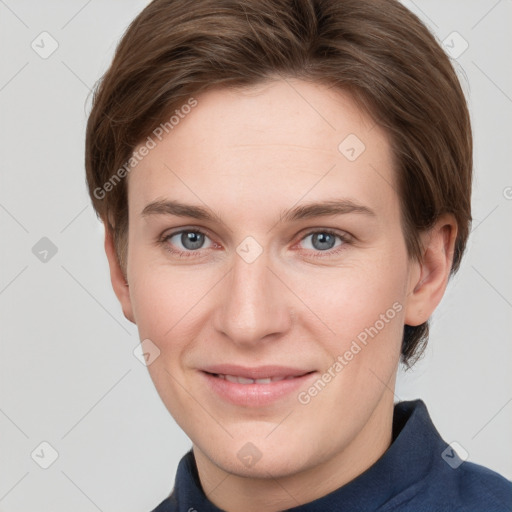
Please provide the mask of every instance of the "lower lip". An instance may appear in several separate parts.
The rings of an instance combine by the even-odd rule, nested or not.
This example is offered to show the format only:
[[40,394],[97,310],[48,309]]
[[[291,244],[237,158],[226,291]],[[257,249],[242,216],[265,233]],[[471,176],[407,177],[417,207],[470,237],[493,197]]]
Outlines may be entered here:
[[229,381],[206,372],[199,372],[205,377],[210,388],[223,399],[236,405],[248,407],[261,407],[272,403],[288,396],[302,387],[314,376],[314,372],[291,379],[286,379],[265,384],[242,384]]

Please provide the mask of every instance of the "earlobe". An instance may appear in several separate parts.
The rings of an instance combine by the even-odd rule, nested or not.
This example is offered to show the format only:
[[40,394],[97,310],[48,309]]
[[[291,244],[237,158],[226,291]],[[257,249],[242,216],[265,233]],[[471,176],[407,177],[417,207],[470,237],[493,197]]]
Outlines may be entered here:
[[105,227],[105,239],[104,246],[109,265],[112,287],[121,305],[124,316],[133,323],[136,323],[134,317],[132,309],[129,285],[118,260],[114,245],[113,236],[111,231],[106,224]]
[[451,271],[457,230],[457,224],[453,215],[446,214],[440,217],[434,226],[427,232],[421,235],[421,240],[423,251],[421,261],[414,262],[410,274],[409,289],[406,306],[405,323],[411,326],[420,325],[428,320],[443,297]]

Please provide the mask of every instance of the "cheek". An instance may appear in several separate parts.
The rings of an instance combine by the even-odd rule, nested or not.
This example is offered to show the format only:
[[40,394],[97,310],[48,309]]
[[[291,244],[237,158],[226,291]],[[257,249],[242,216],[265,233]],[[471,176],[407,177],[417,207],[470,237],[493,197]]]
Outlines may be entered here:
[[[379,380],[371,375],[370,368],[384,381],[388,379],[395,367],[399,358],[403,332],[406,267],[400,264],[400,260],[395,260],[397,265],[391,266],[380,264],[355,266],[330,273],[329,279],[306,280],[302,282],[301,295],[307,298],[307,306],[317,315],[309,321],[310,331],[322,344],[329,357],[325,370],[338,358],[342,357],[343,369],[338,376],[332,389],[350,389],[354,391],[351,395],[355,397],[361,394],[379,392],[380,387]],[[376,387],[372,392],[368,383],[373,383]]]
[[176,310],[177,302],[175,293],[165,291],[165,281],[150,273],[146,272],[137,275],[132,280],[130,284],[130,294],[134,315],[141,338],[149,338],[156,341],[162,339],[165,332],[172,328],[176,320]]
[[183,381],[183,374],[186,369],[186,355],[197,349],[197,344],[203,339],[209,313],[206,308],[212,303],[212,295],[218,280],[217,273],[173,267],[148,262],[138,266],[138,271],[133,273],[133,287],[130,283],[133,311],[141,340],[148,339],[158,347],[159,357],[147,367],[157,390],[169,409],[178,411],[187,406],[186,400],[178,383]]
[[190,410],[189,395],[183,392],[184,375],[182,366],[184,353],[193,347],[195,339],[199,338],[195,329],[201,329],[202,323],[195,320],[201,309],[201,300],[209,289],[205,284],[200,284],[201,278],[190,272],[181,271],[160,265],[153,265],[149,262],[141,263],[135,268],[136,258],[133,258],[134,269],[130,292],[135,317],[139,334],[141,340],[148,339],[158,347],[159,355],[148,367],[149,374],[160,397],[177,422],[186,430],[190,430],[185,412]]
[[163,340],[173,336],[173,332],[184,329],[194,316],[195,311],[199,310],[201,301],[208,295],[215,283],[211,271],[192,270],[188,267],[173,266],[162,264],[161,255],[156,263],[150,255],[142,250],[134,249],[130,256],[130,295],[134,315],[141,336]]
[[398,262],[393,267],[380,264],[367,265],[363,264],[344,268],[326,270],[323,274],[316,273],[309,275],[305,273],[294,276],[293,288],[313,313],[325,324],[327,333],[327,327],[336,333],[336,337],[343,339],[352,338],[364,329],[373,325],[384,315],[394,320],[398,317],[403,306],[406,277],[405,267]]
[[[330,383],[316,396],[316,389],[304,389],[305,400],[311,399],[311,408],[307,412],[316,411],[312,416],[321,415],[328,409],[336,416],[336,424],[350,431],[364,415],[368,415],[386,390],[398,364],[402,340],[404,317],[404,283],[406,276],[403,266],[397,261],[393,271],[384,272],[384,265],[367,265],[340,270],[328,280],[308,280],[302,283],[302,293],[307,293],[307,305],[323,322],[312,316],[308,322],[309,330],[328,355],[321,370]],[[352,411],[348,417],[346,411]]]

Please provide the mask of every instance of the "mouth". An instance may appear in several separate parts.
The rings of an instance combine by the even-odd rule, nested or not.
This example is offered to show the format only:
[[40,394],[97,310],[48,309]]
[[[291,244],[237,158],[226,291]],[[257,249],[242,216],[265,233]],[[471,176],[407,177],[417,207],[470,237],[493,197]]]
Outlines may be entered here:
[[251,368],[229,365],[223,365],[202,369],[200,373],[206,381],[208,389],[223,400],[235,405],[246,407],[263,407],[279,400],[288,399],[293,396],[293,392],[305,385],[318,372],[301,369],[273,366],[266,366]]
[[237,383],[246,385],[249,384],[269,384],[273,382],[277,382],[283,380],[289,380],[298,378],[294,376],[278,377],[267,377],[255,379],[245,377],[241,376],[222,374],[209,374],[218,378],[226,380],[233,383]]

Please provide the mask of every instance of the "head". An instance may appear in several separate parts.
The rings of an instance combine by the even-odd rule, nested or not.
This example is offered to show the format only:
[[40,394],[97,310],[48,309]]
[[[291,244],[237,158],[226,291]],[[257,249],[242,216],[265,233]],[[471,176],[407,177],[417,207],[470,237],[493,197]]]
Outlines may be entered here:
[[[367,431],[372,433],[393,400],[392,390],[399,360],[410,366],[421,354],[428,336],[428,319],[441,299],[449,276],[458,269],[469,232],[472,158],[471,128],[465,100],[453,67],[435,39],[414,15],[395,0],[154,0],[132,23],[118,46],[112,65],[97,87],[87,127],[86,170],[92,202],[106,229],[105,243],[114,288],[127,318],[138,325],[141,340],[148,338],[161,354],[148,368],[165,405],[202,453],[226,470],[247,474],[269,471],[281,475],[316,465],[332,454],[346,450]],[[267,403],[241,405],[221,397],[212,387],[216,367],[225,363],[246,367],[287,366],[306,373],[293,393]],[[251,468],[234,455],[250,441],[264,456]],[[293,420],[272,430],[288,413]]]

